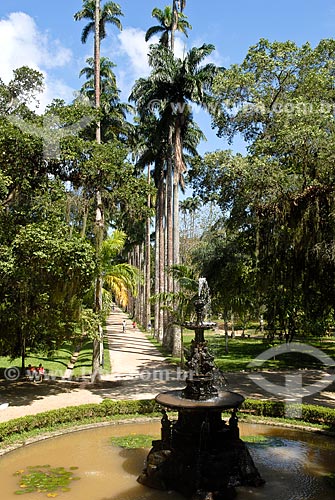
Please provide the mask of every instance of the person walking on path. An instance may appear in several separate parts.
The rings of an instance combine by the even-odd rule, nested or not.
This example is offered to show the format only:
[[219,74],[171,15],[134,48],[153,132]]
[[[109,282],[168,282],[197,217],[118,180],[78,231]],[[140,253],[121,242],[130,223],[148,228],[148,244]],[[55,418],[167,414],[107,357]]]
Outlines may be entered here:
[[127,320],[123,319],[122,324],[122,332],[125,333],[126,329],[126,321]]

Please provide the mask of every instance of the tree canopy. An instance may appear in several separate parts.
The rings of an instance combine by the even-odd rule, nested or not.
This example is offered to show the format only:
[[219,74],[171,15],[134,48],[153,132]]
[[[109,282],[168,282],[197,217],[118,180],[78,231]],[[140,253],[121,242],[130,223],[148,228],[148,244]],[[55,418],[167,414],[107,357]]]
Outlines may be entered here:
[[334,40],[323,40],[313,49],[308,43],[299,48],[292,42],[272,42],[262,39],[251,48],[241,65],[234,65],[216,77],[214,89],[222,104],[221,110],[213,118],[220,135],[232,140],[236,134],[241,134],[247,142],[248,153],[244,156],[227,151],[208,154],[202,163],[195,166],[193,173],[194,186],[204,201],[215,199],[220,205],[229,228],[234,231],[238,242],[244,247],[248,244],[256,278],[256,293],[267,304],[267,314],[270,322],[279,321],[280,325],[297,320],[306,330],[315,331],[333,315],[334,293],[334,226],[332,214],[334,210],[334,168],[333,164],[334,130],[334,95],[333,84],[335,44]]

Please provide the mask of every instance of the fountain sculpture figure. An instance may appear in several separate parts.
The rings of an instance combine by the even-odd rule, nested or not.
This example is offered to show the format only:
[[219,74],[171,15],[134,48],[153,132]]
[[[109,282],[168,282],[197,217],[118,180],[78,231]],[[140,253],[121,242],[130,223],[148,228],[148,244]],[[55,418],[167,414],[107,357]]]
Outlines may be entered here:
[[[185,389],[173,390],[158,394],[155,399],[163,408],[161,439],[153,441],[153,446],[147,458],[146,467],[137,479],[140,483],[150,487],[165,490],[175,490],[194,500],[229,500],[235,496],[235,486],[243,485],[258,486],[264,482],[257,470],[246,446],[239,436],[237,409],[245,401],[242,395],[227,390],[219,391],[214,384],[214,357],[210,353],[204,335],[205,330],[212,328],[217,324],[205,320],[206,312],[210,302],[209,289],[205,278],[200,278],[198,296],[195,302],[196,322],[185,322],[184,326],[195,331],[195,337],[192,341],[187,363],[188,375]],[[178,412],[178,420],[170,421],[165,408],[169,408]],[[223,410],[233,410],[227,424],[222,418]]]

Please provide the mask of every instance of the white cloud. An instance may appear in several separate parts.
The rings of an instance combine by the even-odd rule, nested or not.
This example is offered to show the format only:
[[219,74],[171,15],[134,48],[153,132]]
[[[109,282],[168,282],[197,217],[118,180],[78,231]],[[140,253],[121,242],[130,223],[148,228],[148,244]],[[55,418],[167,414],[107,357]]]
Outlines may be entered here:
[[65,98],[72,94],[72,90],[61,82],[50,75],[50,70],[55,68],[62,67],[70,62],[72,58],[72,54],[70,50],[62,46],[59,40],[51,40],[47,33],[40,31],[33,18],[22,12],[14,12],[9,15],[7,19],[0,20],[0,46],[6,48],[0,52],[0,77],[6,84],[10,81],[13,75],[13,70],[25,65],[42,72],[45,77],[45,92],[40,100],[42,107],[55,97]]
[[116,70],[118,82],[118,85],[122,92],[122,99],[127,100],[136,79],[148,76],[150,72],[148,57],[149,48],[152,43],[157,43],[159,39],[158,37],[154,37],[148,42],[145,41],[145,31],[137,28],[127,27],[117,35],[117,55],[114,51],[114,60],[117,60],[117,66]]
[[189,48],[187,45],[187,44],[184,39],[183,39],[177,34],[175,38],[174,49],[175,56],[179,58],[184,59],[184,58],[186,54],[189,50]]
[[[141,29],[129,27],[120,32],[118,36],[121,51],[128,56],[130,64],[130,70],[134,78],[143,77],[147,76],[149,74],[150,70],[148,62],[148,54],[150,45],[153,44],[158,43],[160,37],[156,36],[152,37],[149,42],[145,42],[145,31],[141,30]],[[185,54],[187,49],[183,40],[177,36],[175,39],[175,55],[182,58]]]
[[125,29],[119,33],[118,37],[120,44],[120,50],[129,57],[130,66],[130,70],[132,78],[136,79],[136,78],[148,75],[150,71],[148,61],[148,53],[150,44],[156,42],[152,39],[149,43],[145,41],[145,32],[139,29],[130,27]]

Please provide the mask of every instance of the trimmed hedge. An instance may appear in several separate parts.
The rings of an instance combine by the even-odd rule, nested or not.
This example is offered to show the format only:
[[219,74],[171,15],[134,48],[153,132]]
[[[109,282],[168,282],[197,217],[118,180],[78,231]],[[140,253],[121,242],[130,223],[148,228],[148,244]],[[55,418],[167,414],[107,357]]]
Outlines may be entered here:
[[294,416],[295,414],[300,416],[296,419],[310,423],[323,424],[331,429],[335,429],[335,409],[316,405],[294,404],[287,405],[286,403],[279,401],[269,401],[246,399],[240,409],[241,414],[251,412],[254,414],[252,415],[277,418],[288,418],[287,414]]
[[116,401],[107,399],[98,404],[88,404],[77,406],[66,407],[61,409],[52,410],[34,415],[17,418],[0,424],[0,442],[4,441],[10,435],[17,435],[37,429],[49,428],[58,424],[70,423],[77,424],[88,419],[106,418],[118,415],[145,415],[152,414],[160,411],[160,406],[153,400],[118,400]]
[[[11,420],[0,424],[0,442],[4,441],[10,436],[15,435],[19,436],[24,433],[35,429],[48,430],[54,426],[67,423],[74,424],[79,424],[90,419],[102,419],[122,415],[152,415],[160,412],[160,405],[153,400],[114,400],[106,399],[98,404],[87,404],[79,406],[67,407]],[[290,407],[291,414],[301,414],[300,420],[311,423],[322,424],[335,431],[335,410],[330,408],[313,405],[292,405]],[[283,402],[246,399],[240,409],[241,414],[251,412],[256,416],[260,416],[276,418],[287,418],[287,405]]]

